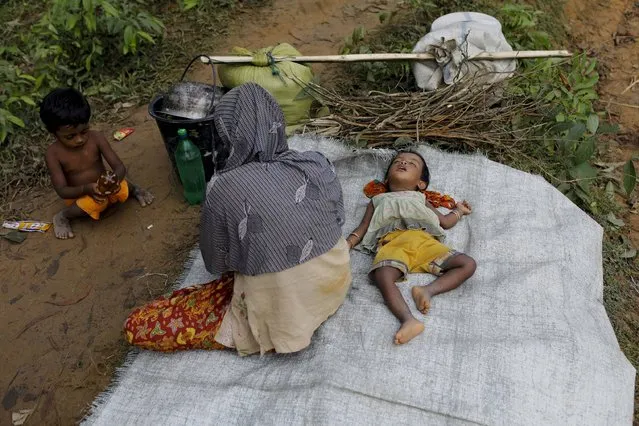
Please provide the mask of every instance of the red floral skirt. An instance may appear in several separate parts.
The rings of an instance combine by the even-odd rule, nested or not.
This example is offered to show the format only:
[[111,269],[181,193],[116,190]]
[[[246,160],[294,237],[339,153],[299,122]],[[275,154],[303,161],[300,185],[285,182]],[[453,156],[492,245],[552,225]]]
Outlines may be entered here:
[[233,274],[228,274],[217,280],[204,284],[180,289],[133,310],[124,323],[124,328],[127,341],[131,344],[146,349],[167,352],[190,349],[226,349],[214,340],[233,295]]

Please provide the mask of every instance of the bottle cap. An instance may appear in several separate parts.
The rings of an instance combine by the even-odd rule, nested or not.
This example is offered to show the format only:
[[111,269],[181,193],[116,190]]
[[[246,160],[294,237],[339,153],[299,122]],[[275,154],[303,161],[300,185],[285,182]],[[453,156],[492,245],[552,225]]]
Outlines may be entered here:
[[186,137],[187,136],[187,132],[186,129],[180,128],[182,129],[179,129],[177,133],[178,135],[178,136],[182,137]]

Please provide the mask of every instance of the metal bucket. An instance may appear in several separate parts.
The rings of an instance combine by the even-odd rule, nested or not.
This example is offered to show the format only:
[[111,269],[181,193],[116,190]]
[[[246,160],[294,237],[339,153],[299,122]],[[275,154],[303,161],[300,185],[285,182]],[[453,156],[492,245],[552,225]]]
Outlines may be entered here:
[[[190,140],[198,147],[201,153],[207,182],[214,173],[213,153],[216,135],[213,119],[213,111],[223,94],[223,90],[215,84],[211,85],[203,83],[182,81],[191,65],[203,55],[197,55],[187,66],[179,82],[171,87],[169,91],[156,97],[149,105],[148,112],[155,120],[164,142],[165,147],[174,169],[177,171],[174,153],[178,144],[177,131],[181,128],[186,129]],[[210,63],[212,70],[214,82],[217,80],[214,65]]]
[[216,135],[212,115],[201,119],[187,119],[171,116],[161,112],[164,110],[164,99],[163,95],[158,95],[149,105],[148,112],[153,117],[160,132],[168,155],[174,169],[177,173],[177,167],[175,157],[175,151],[178,145],[179,139],[177,134],[178,130],[182,128],[187,130],[189,139],[199,148],[202,158],[205,174],[205,179],[208,181],[214,173],[213,153]]
[[205,118],[212,114],[215,106],[219,101],[223,94],[221,89],[216,85],[216,73],[214,64],[209,61],[212,71],[214,84],[210,85],[206,83],[183,81],[186,74],[193,63],[205,55],[199,55],[192,59],[184,71],[179,83],[176,84],[169,89],[164,97],[164,101],[160,113],[177,118],[197,120]]

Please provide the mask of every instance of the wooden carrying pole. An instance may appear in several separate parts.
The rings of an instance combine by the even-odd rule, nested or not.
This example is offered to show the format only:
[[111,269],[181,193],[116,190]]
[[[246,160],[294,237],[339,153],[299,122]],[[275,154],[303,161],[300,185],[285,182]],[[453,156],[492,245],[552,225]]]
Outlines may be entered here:
[[[329,55],[323,56],[272,56],[272,62],[279,62],[286,61],[303,63],[326,62],[358,62],[391,61],[425,61],[436,60],[432,54],[424,53],[372,53],[369,54]],[[483,52],[467,59],[470,60],[505,60],[534,58],[557,57],[569,57],[573,55],[567,50],[550,50],[548,51],[520,51],[498,52]],[[253,56],[207,56],[201,58],[203,63],[230,64],[248,64],[253,62]]]

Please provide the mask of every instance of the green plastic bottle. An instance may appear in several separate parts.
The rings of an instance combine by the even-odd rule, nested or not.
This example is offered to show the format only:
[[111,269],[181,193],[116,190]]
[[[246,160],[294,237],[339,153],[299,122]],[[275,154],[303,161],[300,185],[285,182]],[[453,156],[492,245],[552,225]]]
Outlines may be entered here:
[[188,139],[187,131],[179,128],[178,133],[179,142],[175,154],[176,163],[184,191],[184,195],[189,204],[193,205],[201,203],[205,197],[206,185],[205,176],[201,153],[197,146]]

